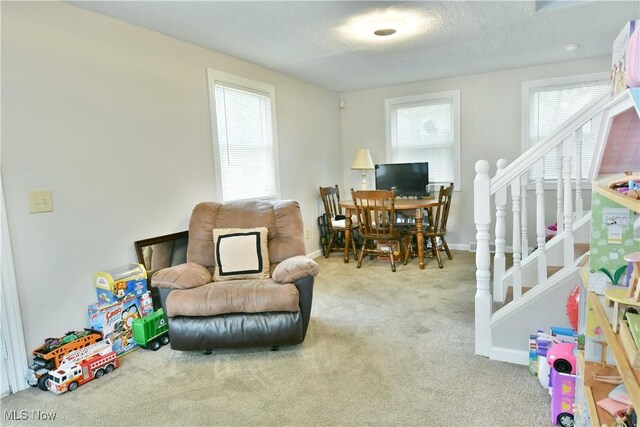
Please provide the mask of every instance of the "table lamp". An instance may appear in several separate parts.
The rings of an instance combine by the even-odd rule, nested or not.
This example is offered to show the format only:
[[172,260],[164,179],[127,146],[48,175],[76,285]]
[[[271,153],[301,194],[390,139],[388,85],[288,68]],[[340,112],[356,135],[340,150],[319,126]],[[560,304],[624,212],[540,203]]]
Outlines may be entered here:
[[361,170],[362,174],[362,189],[366,191],[366,170],[374,170],[374,165],[370,153],[368,149],[358,149],[358,150],[352,164],[351,169],[354,170]]

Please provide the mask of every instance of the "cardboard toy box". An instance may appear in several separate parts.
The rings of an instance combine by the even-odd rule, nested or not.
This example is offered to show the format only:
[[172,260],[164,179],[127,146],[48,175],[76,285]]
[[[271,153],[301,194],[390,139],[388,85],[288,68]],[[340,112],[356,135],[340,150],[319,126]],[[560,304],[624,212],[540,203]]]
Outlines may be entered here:
[[120,301],[126,298],[141,296],[147,292],[147,274],[143,264],[131,264],[129,265],[97,273],[95,277],[95,283],[98,301],[103,302],[115,302]]
[[146,316],[153,312],[153,305],[149,292],[147,292],[139,297],[132,297],[113,303],[101,301],[91,305],[88,308],[89,326],[102,332],[104,338],[109,339],[113,345],[113,349],[118,355],[122,355],[138,348],[132,337],[132,328],[133,320]]
[[629,41],[634,32],[640,27],[640,20],[627,21],[627,23],[614,41],[612,51],[611,86],[612,95],[616,96],[623,92],[627,89],[627,77],[628,67],[627,63],[632,52],[629,51]]

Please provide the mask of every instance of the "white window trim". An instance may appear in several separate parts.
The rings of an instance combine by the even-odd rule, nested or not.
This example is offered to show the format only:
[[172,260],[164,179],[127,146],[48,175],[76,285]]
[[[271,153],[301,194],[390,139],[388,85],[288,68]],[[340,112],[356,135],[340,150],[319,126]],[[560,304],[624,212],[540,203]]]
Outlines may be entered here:
[[280,183],[277,122],[276,117],[275,90],[274,86],[261,82],[212,69],[207,69],[207,77],[209,89],[209,100],[213,151],[214,161],[215,183],[215,192],[216,200],[223,201],[222,179],[220,167],[220,157],[218,143],[217,115],[216,111],[215,92],[215,84],[218,82],[238,86],[238,87],[265,93],[269,95],[271,111],[272,123],[274,160],[275,197],[266,197],[262,199],[276,200],[281,198],[281,190]]
[[[392,106],[416,102],[432,101],[442,99],[452,99],[453,120],[454,132],[454,162],[455,166],[454,177],[454,191],[462,191],[461,181],[460,142],[460,90],[438,92],[391,98],[385,99],[386,155],[386,161],[390,163],[393,156],[392,151],[392,133],[390,117],[390,110]],[[445,184],[449,184],[442,182],[435,182],[436,185]]]
[[[592,73],[551,78],[545,79],[526,81],[522,82],[522,105],[521,112],[522,116],[521,139],[521,153],[525,153],[529,148],[529,107],[531,91],[533,89],[543,87],[561,86],[563,85],[609,79],[609,72],[597,72]],[[556,190],[556,180],[545,180],[544,185],[544,190]],[[535,185],[530,182],[527,186],[527,190],[531,190],[535,189]],[[588,181],[588,176],[583,176],[583,184],[590,185]],[[576,183],[572,179],[572,188],[575,188]]]
[[521,149],[523,154],[529,147],[529,106],[531,90],[537,88],[542,87],[559,86],[568,84],[589,82],[599,80],[607,80],[609,76],[608,72],[599,72],[597,73],[592,73],[537,80],[525,81],[522,84],[522,106],[521,111],[522,117],[521,140]]

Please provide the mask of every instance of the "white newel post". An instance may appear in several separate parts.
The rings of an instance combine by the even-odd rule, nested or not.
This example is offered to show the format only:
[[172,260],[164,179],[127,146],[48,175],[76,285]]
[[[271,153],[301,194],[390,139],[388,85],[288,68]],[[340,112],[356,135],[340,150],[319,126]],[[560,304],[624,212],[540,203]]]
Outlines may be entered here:
[[520,232],[521,226],[520,222],[521,216],[520,199],[521,201],[521,178],[517,176],[511,183],[512,208],[513,222],[513,230],[512,234],[513,238],[512,242],[513,250],[513,273],[512,275],[513,281],[512,285],[513,289],[513,300],[515,301],[522,297],[521,250],[521,236]]
[[522,259],[524,260],[528,255],[528,229],[527,206],[527,194],[526,187],[528,183],[528,174],[524,174],[521,178],[521,242],[522,246],[521,247]]
[[492,303],[490,291],[490,254],[489,245],[491,220],[490,209],[490,188],[489,163],[485,160],[480,160],[475,164],[476,177],[474,181],[474,220],[477,232],[476,237],[477,242],[476,263],[476,277],[477,285],[475,297],[475,351],[477,355],[489,356],[491,347],[491,336],[490,323],[492,308]]
[[571,178],[571,157],[575,150],[575,140],[574,136],[569,136],[563,143],[563,160],[562,164],[564,187],[564,260],[563,266],[567,266],[574,263],[574,241],[572,227],[573,229],[573,208],[572,201]]
[[[496,217],[495,234],[495,251],[493,269],[493,297],[494,301],[503,302],[505,298],[504,277],[506,269],[505,247],[506,243],[506,216],[507,194],[507,188],[503,187],[495,192]],[[507,165],[507,159],[499,159],[497,162],[497,168],[496,177],[502,174]]]
[[563,230],[564,219],[563,216],[563,196],[562,173],[562,148],[563,146],[561,142],[557,147],[556,155],[557,153],[557,187],[556,185],[557,193],[557,205],[556,226],[558,236]]
[[576,167],[576,221],[583,217],[583,207],[582,184],[583,171],[582,170],[582,154],[583,132],[583,126],[575,132],[576,139],[575,137]]
[[533,166],[533,175],[535,182],[536,206],[536,224],[537,246],[537,250],[538,284],[544,284],[547,279],[546,237],[544,190],[544,158],[540,158]]

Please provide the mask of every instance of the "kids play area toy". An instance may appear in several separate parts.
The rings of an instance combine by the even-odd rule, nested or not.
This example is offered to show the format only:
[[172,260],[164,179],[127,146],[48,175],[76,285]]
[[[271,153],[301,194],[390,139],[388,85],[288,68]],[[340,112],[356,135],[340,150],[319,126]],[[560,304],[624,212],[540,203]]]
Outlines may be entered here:
[[167,322],[164,316],[164,311],[160,309],[145,317],[136,319],[132,322],[133,337],[134,341],[141,347],[151,349],[155,351],[159,349],[161,345],[165,345],[169,343],[168,326]]
[[147,272],[142,264],[132,264],[125,266],[97,273],[95,279],[95,283],[98,301],[108,303],[118,302],[129,298],[143,296],[147,291]]
[[56,394],[60,394],[69,391],[73,391],[81,385],[94,379],[99,378],[119,367],[119,360],[115,351],[109,348],[107,351],[94,354],[80,361],[72,361],[65,363],[55,370],[50,372],[48,381],[47,382],[48,390]]
[[574,330],[578,330],[578,322],[579,304],[580,290],[580,286],[578,283],[574,288],[570,294],[567,299],[566,308],[566,312],[569,322]]
[[102,332],[105,338],[109,339],[113,345],[113,349],[120,356],[139,348],[132,338],[132,325],[135,319],[141,318],[151,313],[153,309],[150,295],[146,292],[143,296],[129,298],[119,302],[111,303],[100,302],[90,305],[88,309],[89,324],[93,328]]
[[568,374],[559,372],[552,368],[551,373],[551,382],[552,386],[551,393],[551,423],[554,425],[559,425],[563,427],[574,427],[574,418],[573,409],[575,398],[575,375]]
[[63,361],[66,355],[71,352],[93,344],[103,339],[101,332],[93,329],[86,329],[82,331],[72,331],[59,338],[47,338],[43,345],[33,350],[34,357],[32,364],[27,372],[27,383],[32,386],[38,386],[41,390],[46,391],[49,372],[58,368]]
[[576,374],[576,349],[577,347],[575,343],[559,343],[552,346],[547,353],[547,360],[550,366],[559,373],[572,374]]

